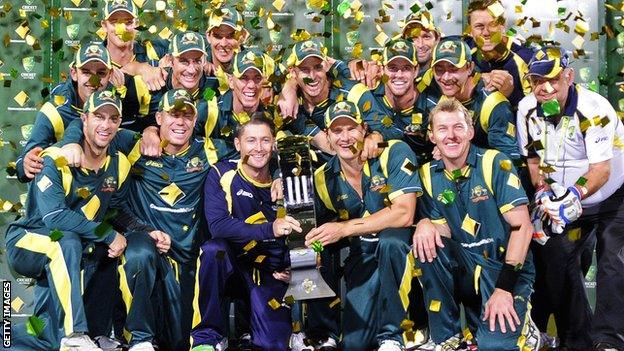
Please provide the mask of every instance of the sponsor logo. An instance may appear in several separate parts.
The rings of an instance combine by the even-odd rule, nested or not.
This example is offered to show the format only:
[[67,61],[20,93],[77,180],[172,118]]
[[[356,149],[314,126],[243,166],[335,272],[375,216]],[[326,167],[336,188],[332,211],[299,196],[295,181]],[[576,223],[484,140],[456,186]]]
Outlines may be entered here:
[[157,161],[149,160],[146,162],[146,166],[149,166],[159,168],[163,168],[163,164]]
[[243,189],[239,189],[236,194],[238,196],[243,196],[251,198],[253,198],[253,194],[245,191]]

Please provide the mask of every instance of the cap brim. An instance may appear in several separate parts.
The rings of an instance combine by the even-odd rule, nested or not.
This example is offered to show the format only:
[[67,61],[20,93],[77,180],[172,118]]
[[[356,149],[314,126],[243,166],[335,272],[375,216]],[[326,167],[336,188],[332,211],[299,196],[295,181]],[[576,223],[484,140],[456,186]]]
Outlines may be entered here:
[[562,72],[564,68],[559,65],[555,65],[554,61],[553,63],[553,67],[548,70],[550,71],[546,72],[543,72],[536,68],[532,71],[529,67],[529,71],[525,74],[525,77],[536,76],[538,76],[546,78],[553,78],[555,77]]
[[90,62],[96,61],[100,62],[106,67],[109,69],[113,68],[112,67],[112,65],[107,63],[107,62],[100,58],[94,57],[86,60],[81,63],[79,67],[75,62],[73,62],[76,67],[79,68]]
[[332,118],[327,125],[327,128],[329,128],[333,123],[339,119],[344,118],[346,118],[352,121],[357,124],[361,124],[362,122],[362,121],[357,119],[357,118],[350,115],[339,115]]
[[295,63],[296,66],[298,66],[304,61],[308,58],[312,57],[316,57],[324,61],[326,59],[322,55],[314,53],[315,54],[308,54],[299,60],[298,59]]
[[418,25],[419,26],[424,30],[437,33],[438,34],[440,33],[438,29],[435,27],[429,27],[425,26],[421,20],[414,19],[409,21],[404,25],[402,33],[404,37],[405,36],[408,35],[409,30],[411,30],[410,26]]
[[[197,114],[197,108],[195,105],[195,104],[185,101],[184,104],[184,105],[188,106],[192,108],[195,114]],[[168,109],[166,110],[164,109],[160,110],[159,108],[159,111],[169,112],[173,110],[175,110],[175,105],[173,105]]]
[[400,58],[402,58],[406,60],[412,64],[414,66],[418,65],[410,58],[404,55],[397,55],[384,62],[384,65],[386,65],[393,61],[394,60]]
[[89,110],[88,112],[94,112],[101,108],[101,107],[109,105],[114,107],[121,116],[122,114],[122,112],[120,107],[114,103],[110,102],[104,102],[97,106],[94,106],[93,110]]
[[442,58],[432,62],[431,67],[432,67],[439,63],[444,61],[449,63],[458,68],[460,68],[464,67],[467,63],[469,61],[465,60],[464,60],[463,64],[462,62],[454,62],[454,60],[447,58]]
[[118,8],[109,13],[105,20],[107,20],[115,13],[120,12],[124,12],[128,13],[134,17],[132,18],[137,18],[137,15],[128,9],[124,8]]
[[187,52],[192,51],[197,51],[203,53],[206,57],[207,53],[207,52],[198,48],[191,48],[175,53],[171,53],[174,57],[178,57]]
[[253,66],[248,66],[248,67],[244,69],[244,70],[240,72],[236,75],[234,75],[238,78],[242,77],[242,75],[246,72],[251,69],[254,69],[260,73],[260,75],[263,75],[263,73],[261,69],[257,67]]
[[228,26],[236,31],[241,31],[244,29],[243,26],[228,22],[222,22],[218,25],[209,25],[207,29],[207,30],[209,33],[212,29],[220,27],[222,25]]

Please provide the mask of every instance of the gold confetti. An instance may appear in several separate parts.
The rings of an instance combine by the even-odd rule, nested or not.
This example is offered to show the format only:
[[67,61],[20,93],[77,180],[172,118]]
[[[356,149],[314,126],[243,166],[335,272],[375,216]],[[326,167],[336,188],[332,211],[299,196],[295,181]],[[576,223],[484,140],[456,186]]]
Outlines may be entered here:
[[53,99],[55,105],[58,106],[63,105],[65,103],[66,99],[64,96],[60,95],[55,95]]
[[506,171],[511,171],[512,169],[512,162],[509,160],[504,160],[500,161],[500,168]]
[[281,304],[274,298],[269,301],[268,302],[269,306],[274,310],[275,310],[281,307]]
[[162,39],[167,40],[173,35],[173,34],[169,28],[168,27],[165,27],[160,31],[159,35]]
[[505,10],[503,6],[498,2],[496,2],[487,7],[488,12],[493,16],[491,17],[497,18],[504,14]]
[[284,218],[286,215],[286,211],[285,207],[281,206],[277,208],[277,213],[276,217],[279,218]]
[[439,312],[441,307],[441,301],[437,300],[431,300],[429,308],[430,311],[435,312]]
[[266,255],[258,255],[255,260],[255,263],[261,264],[265,259],[266,257]]
[[401,323],[400,325],[401,329],[405,330],[406,331],[410,330],[414,327],[415,323],[412,321],[408,319],[404,319]]
[[341,299],[337,297],[338,298],[334,299],[331,303],[330,301],[329,307],[332,308],[337,305],[340,304],[341,300]]
[[88,198],[91,194],[89,188],[87,187],[81,187],[76,189],[76,193],[80,198],[84,199]]
[[384,46],[385,44],[388,39],[388,34],[387,36],[384,32],[380,32],[374,39],[379,45],[380,46]]

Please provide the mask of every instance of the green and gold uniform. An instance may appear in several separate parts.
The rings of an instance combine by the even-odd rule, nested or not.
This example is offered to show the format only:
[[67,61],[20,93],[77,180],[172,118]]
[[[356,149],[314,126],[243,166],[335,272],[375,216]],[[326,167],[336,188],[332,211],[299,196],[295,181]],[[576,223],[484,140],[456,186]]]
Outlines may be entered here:
[[471,146],[466,164],[459,173],[446,171],[443,160],[429,162],[422,166],[419,173],[424,191],[418,208],[422,216],[440,224],[448,224],[453,238],[443,238],[445,248],[437,248],[437,258],[430,263],[417,262],[417,275],[423,287],[426,306],[429,312],[429,328],[433,341],[438,344],[461,332],[459,301],[464,305],[469,329],[476,337],[480,350],[523,350],[524,342],[529,320],[529,300],[534,279],[534,268],[530,254],[526,259],[513,293],[515,310],[523,324],[516,332],[502,333],[499,328],[494,332],[489,331],[489,322],[482,320],[485,304],[493,293],[500,271],[503,266],[511,230],[503,215],[514,208],[529,203],[511,161],[501,152]]
[[[91,280],[104,279],[99,272],[113,266],[113,272],[118,260],[106,258],[107,248],[117,233],[109,226],[102,225],[107,209],[113,206],[123,206],[123,200],[127,193],[127,180],[130,164],[124,155],[110,150],[102,167],[98,172],[81,168],[70,168],[64,164],[57,147],[50,147],[42,153],[44,168],[34,179],[29,189],[26,216],[8,227],[6,238],[8,263],[19,274],[36,279],[35,292],[34,315],[45,323],[44,331],[37,337],[27,334],[25,325],[17,325],[13,331],[13,346],[19,350],[41,350],[58,348],[60,339],[73,333],[88,332],[85,309],[89,309],[89,304],[101,304],[102,301],[89,299]],[[83,304],[83,292],[86,298]]]
[[[411,228],[390,228],[377,233],[350,238],[350,252],[345,262],[344,273],[347,290],[344,303],[343,343],[346,350],[367,350],[377,347],[378,343],[384,340],[395,340],[403,344],[401,323],[405,318],[409,301],[408,296],[411,287],[413,260],[409,244],[412,232]],[[315,172],[315,196],[318,225],[337,217],[339,221],[364,217],[381,210],[391,203],[398,196],[409,193],[418,193],[422,191],[416,172],[415,156],[406,143],[393,139],[378,158],[369,159],[364,165],[362,177],[362,199],[343,176],[338,157],[332,158]]]

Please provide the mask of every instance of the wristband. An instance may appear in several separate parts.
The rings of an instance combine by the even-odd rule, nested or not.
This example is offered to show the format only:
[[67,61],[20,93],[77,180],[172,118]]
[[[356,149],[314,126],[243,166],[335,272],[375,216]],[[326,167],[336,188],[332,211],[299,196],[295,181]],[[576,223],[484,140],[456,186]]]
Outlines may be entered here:
[[[520,274],[520,269],[516,269],[516,267],[510,264],[505,263],[502,268],[499,274],[495,287],[506,291],[513,294],[513,291]],[[518,266],[521,267],[521,265]]]

